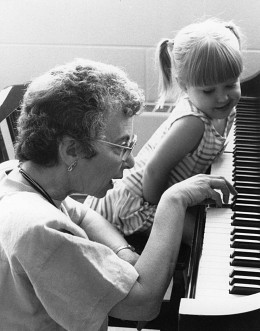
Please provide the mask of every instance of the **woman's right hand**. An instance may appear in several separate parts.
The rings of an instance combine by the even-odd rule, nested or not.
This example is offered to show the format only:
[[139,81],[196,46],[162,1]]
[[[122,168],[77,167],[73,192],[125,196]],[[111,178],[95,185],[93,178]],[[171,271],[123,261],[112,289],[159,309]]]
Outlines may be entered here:
[[[168,189],[164,194],[182,198],[187,207],[188,207],[200,204],[206,201],[209,203],[215,202],[217,207],[221,207],[223,202],[228,204],[230,194],[234,195],[238,194],[234,188],[224,177],[211,175],[200,174],[189,178],[179,183],[175,184]],[[215,190],[219,190],[223,193],[221,198],[221,193]]]

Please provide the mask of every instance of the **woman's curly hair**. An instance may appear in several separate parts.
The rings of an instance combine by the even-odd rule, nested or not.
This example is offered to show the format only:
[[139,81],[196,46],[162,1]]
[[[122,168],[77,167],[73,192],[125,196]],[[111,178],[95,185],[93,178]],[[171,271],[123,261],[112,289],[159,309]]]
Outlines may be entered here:
[[63,136],[68,135],[79,141],[83,151],[89,159],[96,154],[93,144],[94,140],[104,137],[104,131],[109,113],[115,111],[122,112],[127,116],[132,116],[141,110],[144,100],[143,92],[138,88],[137,84],[129,80],[125,72],[114,66],[83,59],[78,59],[62,66],[56,67],[45,74],[37,78],[30,83],[25,93],[21,106],[21,111],[17,124],[18,134],[15,146],[16,156],[20,161],[31,160],[39,165],[50,166],[58,163],[58,149],[59,143]]

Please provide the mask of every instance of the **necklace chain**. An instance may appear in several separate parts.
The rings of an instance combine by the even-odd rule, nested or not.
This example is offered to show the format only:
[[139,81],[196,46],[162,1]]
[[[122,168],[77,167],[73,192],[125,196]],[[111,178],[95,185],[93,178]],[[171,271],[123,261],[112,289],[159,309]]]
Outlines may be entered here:
[[19,171],[24,178],[29,182],[32,187],[44,197],[53,205],[57,208],[53,200],[49,195],[42,187],[42,186],[29,176],[29,174],[23,170],[19,163]]

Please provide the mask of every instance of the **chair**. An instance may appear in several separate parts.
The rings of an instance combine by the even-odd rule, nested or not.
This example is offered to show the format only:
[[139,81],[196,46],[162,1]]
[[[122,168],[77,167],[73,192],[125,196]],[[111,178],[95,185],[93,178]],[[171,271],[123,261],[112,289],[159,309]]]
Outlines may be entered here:
[[6,161],[8,160],[15,159],[14,147],[14,143],[17,132],[16,131],[16,121],[18,113],[17,109],[18,109],[27,85],[21,84],[19,85],[15,85],[9,86],[0,91],[0,162]]

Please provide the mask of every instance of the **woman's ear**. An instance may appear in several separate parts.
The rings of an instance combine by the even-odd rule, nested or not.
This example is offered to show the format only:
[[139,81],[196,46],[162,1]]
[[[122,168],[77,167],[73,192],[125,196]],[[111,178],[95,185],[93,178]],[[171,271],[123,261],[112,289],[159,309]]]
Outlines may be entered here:
[[59,151],[60,157],[66,165],[68,165],[75,161],[75,159],[78,159],[77,146],[77,142],[75,139],[68,136],[64,136],[60,142],[59,147]]

